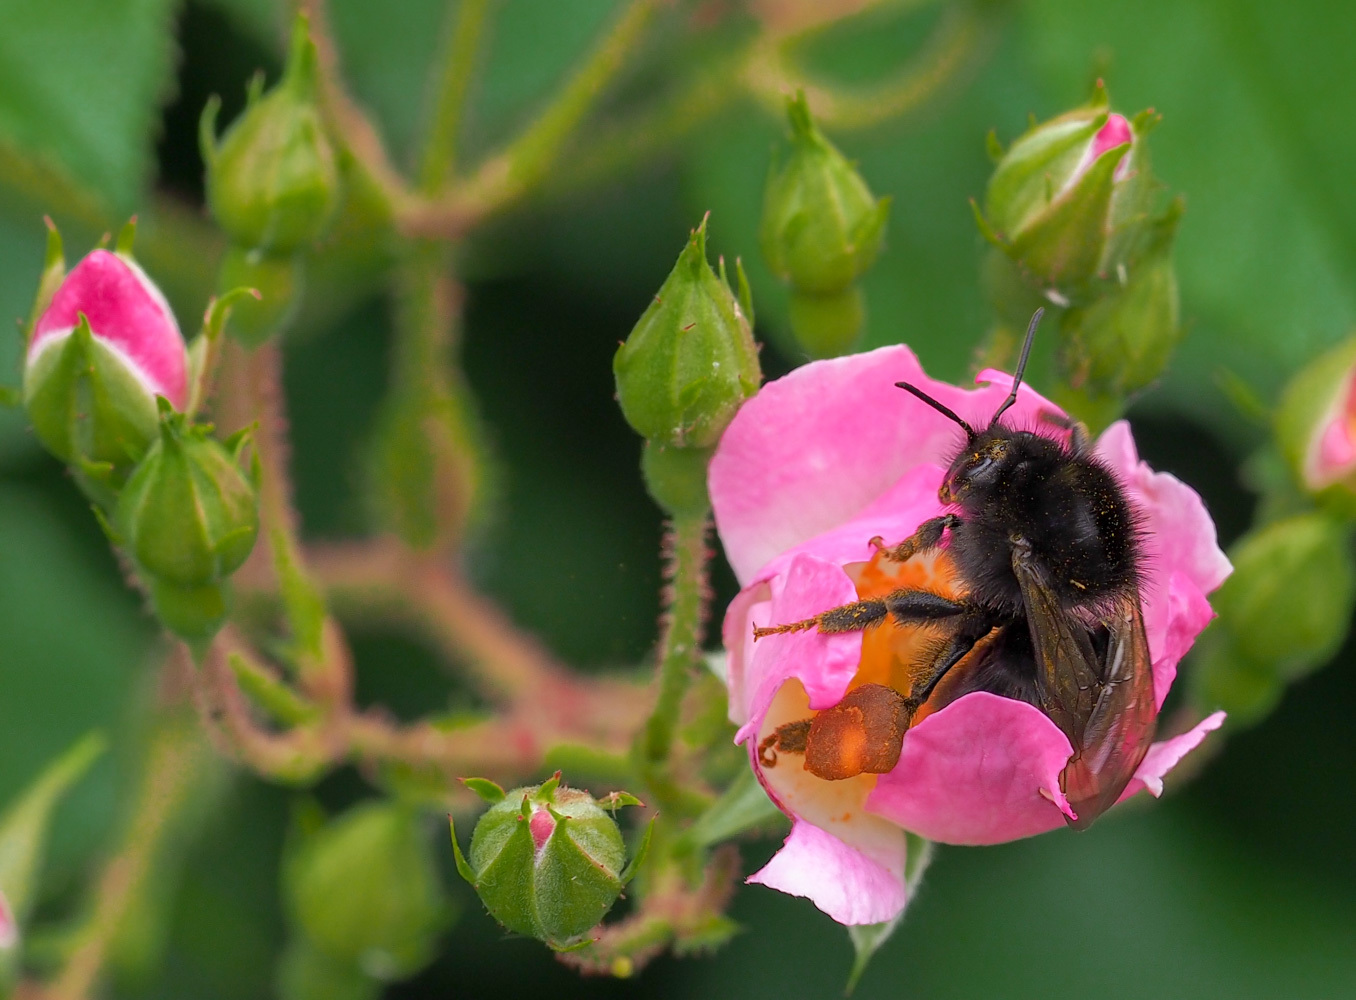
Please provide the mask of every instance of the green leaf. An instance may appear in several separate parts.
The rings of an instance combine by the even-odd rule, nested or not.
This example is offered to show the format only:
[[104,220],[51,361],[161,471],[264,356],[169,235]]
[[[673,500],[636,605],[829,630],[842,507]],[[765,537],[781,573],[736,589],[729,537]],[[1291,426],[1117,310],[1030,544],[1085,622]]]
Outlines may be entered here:
[[854,948],[855,957],[844,992],[850,996],[855,990],[873,955],[891,936],[903,917],[902,912],[892,920],[881,923],[865,925],[849,925],[847,929]]
[[60,4],[35,0],[0,0],[0,107],[0,137],[34,155],[51,157],[118,211],[130,212],[151,178],[153,130],[159,121],[159,105],[170,89],[173,45],[171,21],[176,5],[172,0],[64,0]]
[[55,807],[71,786],[81,778],[107,745],[101,734],[91,733],[84,737],[47,767],[0,818],[0,886],[18,918],[22,920],[34,901],[37,878],[45,850],[48,830]]

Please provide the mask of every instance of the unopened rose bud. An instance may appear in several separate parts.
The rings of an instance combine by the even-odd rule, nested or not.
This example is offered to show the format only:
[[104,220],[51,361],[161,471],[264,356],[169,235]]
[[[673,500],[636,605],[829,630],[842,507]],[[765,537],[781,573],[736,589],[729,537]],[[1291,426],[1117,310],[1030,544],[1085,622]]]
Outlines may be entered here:
[[1356,567],[1351,550],[1351,527],[1344,521],[1324,512],[1312,511],[1255,528],[1228,552],[1235,571],[1211,600],[1220,617],[1211,629],[1193,681],[1202,710],[1223,707],[1246,721],[1257,718],[1274,702],[1285,684],[1325,664],[1336,653],[1345,638],[1356,601]]
[[[459,873],[473,886],[491,914],[509,930],[538,938],[557,950],[574,945],[606,915],[644,856],[644,845],[625,869],[625,846],[615,820],[586,791],[560,787],[558,774],[540,786],[519,788],[507,793],[480,778],[467,783],[494,804],[476,824],[468,861],[462,854],[452,831]],[[619,797],[618,804],[636,802],[630,796]]]
[[1151,384],[1163,371],[1183,332],[1180,320],[1178,286],[1172,258],[1172,245],[1180,215],[1180,204],[1155,226],[1153,239],[1142,254],[1121,269],[1112,286],[1086,306],[1069,310],[1061,317],[1061,360],[1067,380],[1074,388],[1094,396],[1124,397]]
[[858,281],[880,253],[889,212],[889,198],[876,199],[855,166],[823,136],[813,122],[803,93],[788,101],[788,115],[792,131],[792,152],[771,174],[766,187],[760,231],[761,248],[772,272],[792,286],[790,313],[791,327],[800,345],[816,357],[834,356],[847,351],[859,336],[866,315]]
[[761,376],[749,318],[729,287],[710,267],[705,253],[706,219],[702,220],[653,300],[613,358],[618,398],[625,418],[638,433],[652,442],[680,447],[705,448],[714,445],[740,405],[757,390]]
[[372,979],[391,980],[406,978],[423,968],[434,955],[436,940],[452,915],[431,849],[417,817],[408,807],[388,801],[373,801],[356,806],[304,839],[286,865],[284,882],[287,910],[308,946],[335,963],[359,968]]
[[1149,111],[1130,119],[1108,110],[1105,91],[1099,87],[1091,103],[1033,127],[999,155],[987,189],[983,214],[976,213],[982,232],[1011,259],[1029,284],[1075,302],[1091,279],[1111,274],[1123,262],[1136,234],[1132,230],[1143,221],[1152,187],[1143,140],[1158,119]]
[[162,413],[159,437],[136,468],[119,496],[113,526],[139,567],[150,576],[183,589],[221,582],[245,561],[253,547],[259,526],[258,501],[255,486],[238,465],[245,438],[239,435],[229,448],[211,436],[209,428],[194,426],[166,407]]
[[294,27],[290,54],[283,80],[265,96],[251,92],[249,105],[217,145],[214,135],[215,115],[220,103],[215,100],[206,107],[199,133],[207,170],[207,197],[213,216],[233,241],[243,247],[285,255],[305,247],[324,232],[337,210],[339,178],[336,156],[315,102],[316,53],[305,15],[299,15]]
[[788,101],[788,115],[792,131],[790,155],[772,172],[766,187],[760,233],[761,246],[772,272],[804,294],[826,295],[840,292],[852,285],[873,264],[881,248],[889,209],[889,198],[876,199],[855,166],[825,138],[813,122],[803,93]]
[[61,275],[59,240],[54,261],[50,252],[38,301],[50,295],[50,300],[34,323],[26,349],[24,379],[24,404],[37,436],[48,450],[67,463],[109,463],[120,478],[143,456],[157,434],[157,396],[182,409],[188,397],[188,360],[186,346],[166,299],[127,252],[91,251],[51,292],[52,279]]
[[1296,479],[1302,487],[1326,505],[1349,516],[1356,514],[1356,335],[1316,358],[1295,375],[1284,391],[1275,416],[1276,439]]

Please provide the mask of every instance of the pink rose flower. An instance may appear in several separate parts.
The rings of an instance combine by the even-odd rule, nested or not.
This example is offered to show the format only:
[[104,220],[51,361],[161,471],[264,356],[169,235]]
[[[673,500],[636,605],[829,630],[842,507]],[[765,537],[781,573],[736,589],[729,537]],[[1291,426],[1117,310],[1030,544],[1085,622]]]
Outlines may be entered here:
[[165,396],[179,411],[188,403],[188,364],[186,348],[174,315],[162,293],[133,260],[126,256],[98,248],[90,253],[68,274],[35,327],[27,352],[26,367],[33,368],[44,354],[62,344],[75,330],[82,312],[88,320],[93,338],[121,360],[148,394],[153,411],[155,395]]
[[[726,432],[711,463],[709,481],[717,528],[742,587],[724,621],[731,712],[759,780],[794,825],[780,853],[748,880],[808,898],[840,923],[867,924],[893,920],[904,908],[905,828],[931,840],[959,844],[994,844],[1058,828],[1072,812],[1060,789],[1059,774],[1073,751],[1066,736],[1044,713],[1029,704],[984,692],[969,693],[930,713],[926,704],[904,737],[900,761],[890,773],[827,781],[803,769],[800,758],[783,756],[783,766],[763,767],[755,748],[779,726],[837,705],[855,680],[889,684],[891,670],[908,663],[917,630],[880,628],[854,633],[784,632],[753,641],[753,627],[799,621],[839,605],[904,585],[955,594],[944,548],[898,565],[881,565],[869,540],[879,535],[892,545],[909,536],[921,522],[945,511],[936,493],[961,438],[957,426],[893,384],[909,380],[976,426],[984,426],[1011,389],[1011,376],[991,370],[980,374],[981,389],[966,390],[929,379],[908,347],[898,346],[807,365],[769,384],[743,406]],[[1206,597],[1231,572],[1199,495],[1171,475],[1154,472],[1138,458],[1129,426],[1119,421],[1096,441],[1096,454],[1116,474],[1144,521],[1142,602],[1158,706],[1166,696],[1181,658],[1213,615]],[[1163,775],[1223,721],[1218,712],[1187,733],[1153,745],[1124,793],[1161,793]],[[1003,423],[1061,433],[1038,418],[1059,409],[1024,385]]]

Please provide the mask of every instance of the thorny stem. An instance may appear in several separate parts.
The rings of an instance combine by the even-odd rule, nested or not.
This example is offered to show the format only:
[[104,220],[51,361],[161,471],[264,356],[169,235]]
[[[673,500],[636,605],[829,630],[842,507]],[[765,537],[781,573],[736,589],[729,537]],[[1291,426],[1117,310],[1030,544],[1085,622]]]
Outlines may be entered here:
[[112,944],[152,870],[172,820],[202,777],[207,758],[199,733],[189,726],[169,724],[158,732],[149,749],[133,815],[116,854],[108,861],[95,887],[92,911],[77,934],[70,957],[55,980],[35,994],[45,1000],[84,1000],[93,994]]
[[425,142],[419,176],[419,189],[428,194],[437,194],[455,167],[457,135],[487,18],[489,0],[461,0],[456,9],[455,22],[446,44],[446,51],[442,58],[428,134]]
[[[561,89],[544,112],[502,151],[490,157],[465,181],[453,184],[445,197],[415,210],[405,218],[407,232],[437,232],[456,235],[534,189],[552,169],[572,132],[591,111],[643,37],[646,28],[666,0],[633,0],[590,56]],[[436,216],[442,224],[428,229],[428,215]]]
[[708,519],[704,515],[675,519],[668,527],[665,542],[668,585],[666,592],[667,607],[659,650],[658,693],[639,745],[641,763],[653,794],[662,808],[683,813],[682,797],[668,767],[683,697],[701,660],[701,648],[710,595],[706,569],[710,554],[707,543]]

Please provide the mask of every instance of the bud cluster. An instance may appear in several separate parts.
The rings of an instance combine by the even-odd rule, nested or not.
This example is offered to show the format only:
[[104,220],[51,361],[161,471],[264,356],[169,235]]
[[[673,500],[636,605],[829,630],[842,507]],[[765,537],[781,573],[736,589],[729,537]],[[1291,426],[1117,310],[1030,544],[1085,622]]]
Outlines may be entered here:
[[706,219],[702,220],[680,255],[675,266],[614,357],[617,398],[627,422],[646,439],[642,468],[652,497],[672,516],[704,516],[707,509],[706,467],[714,447],[740,405],[757,390],[761,379],[757,348],[752,336],[752,303],[742,268],[737,260],[738,298],[728,283],[723,260],[718,276],[706,259]]
[[860,337],[866,313],[858,281],[874,262],[882,246],[889,210],[890,198],[876,199],[855,167],[815,126],[802,92],[787,102],[792,148],[782,163],[773,165],[766,188],[759,236],[764,256],[774,274],[791,286],[790,321],[797,342],[814,357],[830,357],[846,353]]
[[186,345],[166,299],[132,257],[133,225],[128,224],[114,251],[95,249],[67,274],[60,237],[53,226],[26,344],[23,393],[26,412],[42,445],[68,466],[91,500],[109,535],[131,558],[164,625],[188,640],[208,639],[221,625],[228,607],[227,579],[251,552],[258,529],[256,485],[239,464],[247,436],[239,434],[223,444],[212,435],[210,426],[194,425],[186,414],[201,393],[202,364],[225,313],[226,300],[213,304],[193,348]]
[[[452,836],[458,871],[474,888],[491,914],[509,930],[540,939],[556,950],[566,950],[583,942],[585,934],[601,921],[635,873],[648,847],[648,834],[628,865],[622,835],[613,816],[586,791],[561,786],[559,771],[542,785],[505,791],[485,779],[468,779],[466,784],[492,804],[475,826],[468,859],[462,853],[453,828]],[[628,794],[616,793],[610,799],[611,807],[640,804]]]
[[259,302],[242,304],[232,317],[231,333],[251,347],[282,331],[292,320],[300,303],[304,274],[302,254],[328,230],[339,207],[339,170],[337,157],[316,103],[316,47],[309,34],[307,16],[300,14],[295,22],[288,62],[282,80],[269,92],[263,94],[260,77],[251,85],[246,109],[217,142],[214,123],[221,103],[215,98],[205,107],[200,125],[200,144],[207,169],[207,201],[214,218],[231,241],[218,281],[222,290],[245,285],[260,290]]
[[1067,387],[1062,401],[1080,415],[1119,410],[1126,397],[1150,384],[1163,370],[1182,333],[1172,249],[1183,206],[1180,199],[1154,214],[1161,186],[1150,172],[1146,138],[1159,119],[1150,109],[1128,119],[1110,109],[1106,91],[1099,83],[1089,104],[1032,127],[1005,150],[991,134],[990,147],[997,163],[988,185],[983,208],[974,207],[979,229],[993,247],[985,268],[985,283],[999,317],[1000,329],[1020,329],[1035,306],[1043,303],[1061,306],[1059,363]]

